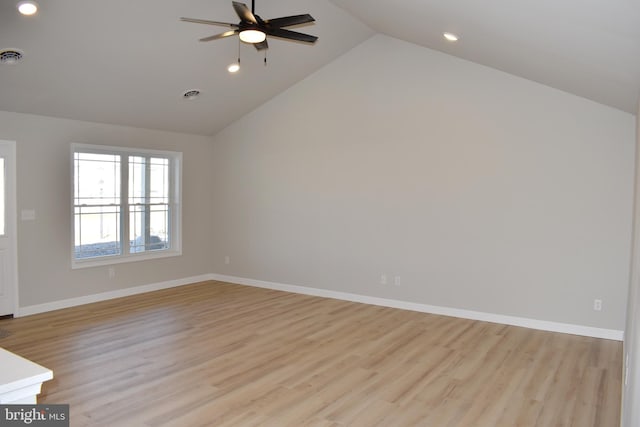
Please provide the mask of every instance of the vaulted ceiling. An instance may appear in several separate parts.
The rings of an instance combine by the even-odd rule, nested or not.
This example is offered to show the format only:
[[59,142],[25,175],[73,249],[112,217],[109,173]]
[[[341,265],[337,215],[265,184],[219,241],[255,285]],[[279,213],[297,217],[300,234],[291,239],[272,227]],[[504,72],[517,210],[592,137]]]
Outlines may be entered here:
[[[457,0],[403,0],[375,2],[364,0],[332,0],[378,32],[434,49],[541,83],[635,114],[640,87],[640,0]],[[460,41],[454,44],[444,42],[442,36],[444,30],[460,35]]]
[[[635,114],[640,85],[640,2],[636,0],[525,0],[516,2],[512,0],[401,0],[372,2],[363,0],[256,0],[256,13],[265,19],[310,12],[317,22],[295,30],[319,36],[315,46],[270,39],[266,67],[263,54],[249,45],[240,45],[235,37],[203,43],[197,39],[221,32],[224,28],[180,22],[181,16],[231,22],[238,20],[229,0],[140,0],[132,1],[41,0],[39,13],[28,18],[17,13],[17,0],[0,0],[0,49],[17,49],[25,53],[22,61],[14,65],[0,64],[0,110],[208,135],[213,134],[378,32],[518,75]],[[240,51],[242,70],[233,76],[227,72],[227,66],[236,60]],[[202,91],[198,99],[189,102],[181,95],[191,88]],[[461,36],[457,43],[446,42],[441,36],[445,30]]]

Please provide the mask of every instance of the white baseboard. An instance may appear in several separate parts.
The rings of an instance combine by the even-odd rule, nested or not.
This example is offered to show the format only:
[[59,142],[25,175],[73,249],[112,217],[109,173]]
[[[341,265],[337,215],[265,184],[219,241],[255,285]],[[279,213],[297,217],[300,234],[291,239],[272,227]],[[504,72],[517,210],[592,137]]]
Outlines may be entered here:
[[239,277],[216,274],[206,274],[197,276],[122,289],[30,306],[20,307],[14,315],[21,317],[86,304],[191,284],[204,281],[212,280],[315,296],[421,312],[523,327],[540,330],[621,341],[625,338],[623,331],[541,320],[460,309],[397,300],[315,288],[264,281]]
[[203,281],[213,280],[210,274],[192,277],[133,287],[73,298],[35,305],[19,307],[14,316],[19,317],[31,315],[70,307],[102,301],[123,297],[185,285],[191,284]]
[[540,330],[613,340],[622,341],[624,336],[623,331],[541,320],[512,316],[430,305],[342,292],[322,289],[291,285],[217,274],[211,274],[208,279],[226,282],[308,295],[337,299],[368,304],[428,313],[516,326]]

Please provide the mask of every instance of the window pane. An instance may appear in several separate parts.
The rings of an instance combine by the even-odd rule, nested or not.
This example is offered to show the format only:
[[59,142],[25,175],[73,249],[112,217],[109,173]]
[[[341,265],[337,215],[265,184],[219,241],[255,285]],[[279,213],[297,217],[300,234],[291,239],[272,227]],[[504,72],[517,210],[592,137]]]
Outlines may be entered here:
[[170,249],[169,232],[170,209],[169,198],[169,159],[157,157],[129,156],[129,208],[130,252],[134,253],[155,250]]
[[169,201],[169,160],[165,158],[150,158],[150,198],[149,203],[158,203],[167,204]]
[[[160,250],[170,248],[167,229],[168,225],[168,211],[166,206],[158,205],[151,206],[141,205],[130,206],[130,252],[134,253],[152,250]],[[145,231],[145,226],[148,222],[149,228],[148,232]]]
[[119,255],[121,251],[119,235],[120,235],[120,206],[75,206],[75,255],[76,259],[115,255]]
[[107,154],[80,153],[76,152],[74,165],[75,171],[74,175],[75,179],[74,187],[75,205],[95,205],[120,204],[120,156]]
[[146,160],[144,157],[134,156],[130,156],[129,159],[129,204],[144,203],[145,199],[145,186],[146,164]]
[[121,254],[120,235],[120,155],[75,152],[74,157],[74,181],[75,255],[77,259]]

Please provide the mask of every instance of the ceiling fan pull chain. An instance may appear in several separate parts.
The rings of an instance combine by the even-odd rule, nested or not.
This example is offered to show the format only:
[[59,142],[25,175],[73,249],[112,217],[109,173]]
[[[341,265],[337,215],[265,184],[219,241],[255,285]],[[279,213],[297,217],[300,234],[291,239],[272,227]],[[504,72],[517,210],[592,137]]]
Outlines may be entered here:
[[266,68],[267,64],[267,52],[265,49],[264,54],[264,65]]

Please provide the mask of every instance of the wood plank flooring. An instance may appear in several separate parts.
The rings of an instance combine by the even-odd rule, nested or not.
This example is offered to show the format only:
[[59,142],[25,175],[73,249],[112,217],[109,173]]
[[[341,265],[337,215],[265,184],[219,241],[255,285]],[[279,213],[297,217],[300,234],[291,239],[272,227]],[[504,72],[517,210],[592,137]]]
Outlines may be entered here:
[[335,426],[378,426],[489,427],[540,426],[611,427],[619,425],[622,343],[534,330],[215,282],[207,282],[16,319],[0,320],[0,328],[9,334],[0,338],[0,346],[54,370],[54,380],[44,383],[40,403],[70,403],[71,426]]

